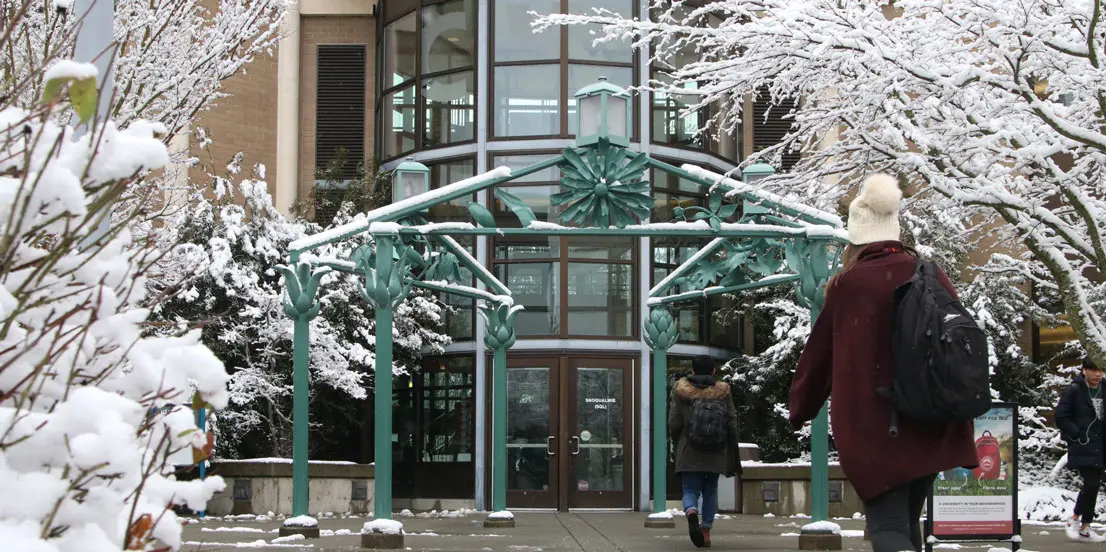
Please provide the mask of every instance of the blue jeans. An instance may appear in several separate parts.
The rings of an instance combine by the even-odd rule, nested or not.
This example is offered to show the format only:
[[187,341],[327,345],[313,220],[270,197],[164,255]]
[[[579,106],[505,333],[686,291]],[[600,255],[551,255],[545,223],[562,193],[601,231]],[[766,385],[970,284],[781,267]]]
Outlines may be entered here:
[[[711,529],[717,510],[717,493],[719,474],[704,472],[681,472],[683,495],[683,505],[685,513],[692,509],[696,509],[700,515],[700,528]],[[701,495],[702,501],[702,508],[698,507]]]

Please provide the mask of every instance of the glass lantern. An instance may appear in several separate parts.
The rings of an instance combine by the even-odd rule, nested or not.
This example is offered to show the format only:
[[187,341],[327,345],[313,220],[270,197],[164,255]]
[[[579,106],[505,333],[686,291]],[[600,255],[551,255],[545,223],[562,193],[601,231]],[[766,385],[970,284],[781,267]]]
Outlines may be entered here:
[[574,96],[577,101],[577,129],[576,145],[581,147],[595,144],[604,139],[615,145],[628,147],[631,132],[629,111],[631,107],[631,96],[626,90],[607,81],[605,77],[600,77],[597,82],[580,89]]
[[429,168],[409,157],[395,168],[392,177],[392,199],[394,203],[428,192],[430,188],[430,172]]

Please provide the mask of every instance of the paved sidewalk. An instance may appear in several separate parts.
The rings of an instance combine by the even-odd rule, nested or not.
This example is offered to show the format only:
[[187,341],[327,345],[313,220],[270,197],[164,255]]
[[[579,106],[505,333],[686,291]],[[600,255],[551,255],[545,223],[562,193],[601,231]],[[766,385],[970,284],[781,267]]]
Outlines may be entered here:
[[[687,537],[686,523],[679,519],[675,530],[644,529],[645,513],[623,512],[619,513],[516,513],[517,527],[510,529],[484,529],[482,514],[454,517],[396,517],[405,524],[405,548],[414,551],[507,552],[636,552],[696,550]],[[322,552],[360,550],[359,531],[366,518],[320,518],[320,528],[324,536],[318,539],[274,543],[280,521],[253,521],[226,519],[208,519],[187,525],[184,530],[184,552],[218,552],[242,549],[259,552],[293,552],[299,550]],[[713,550],[755,552],[798,551],[798,530],[807,520],[799,518],[768,518],[756,516],[726,516],[716,521],[712,534]],[[1081,552],[1102,547],[1066,541],[1060,525],[1023,525],[1023,550],[1041,552]],[[868,551],[871,547],[862,539],[863,521],[836,520],[843,528],[845,551]],[[992,544],[944,545],[938,549],[988,550]]]

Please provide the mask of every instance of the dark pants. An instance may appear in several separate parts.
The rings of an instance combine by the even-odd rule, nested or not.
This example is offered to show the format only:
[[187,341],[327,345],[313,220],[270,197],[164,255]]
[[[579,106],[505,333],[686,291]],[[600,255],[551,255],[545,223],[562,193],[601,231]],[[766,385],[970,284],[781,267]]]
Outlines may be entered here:
[[1098,492],[1101,482],[1103,470],[1099,468],[1079,468],[1079,472],[1083,480],[1083,484],[1077,499],[1074,511],[1075,516],[1080,516],[1082,523],[1089,524],[1094,520],[1096,503]]
[[922,552],[922,540],[920,517],[928,492],[937,474],[935,474],[917,479],[911,482],[892,489],[864,503],[868,531],[874,552],[898,552],[910,550]]

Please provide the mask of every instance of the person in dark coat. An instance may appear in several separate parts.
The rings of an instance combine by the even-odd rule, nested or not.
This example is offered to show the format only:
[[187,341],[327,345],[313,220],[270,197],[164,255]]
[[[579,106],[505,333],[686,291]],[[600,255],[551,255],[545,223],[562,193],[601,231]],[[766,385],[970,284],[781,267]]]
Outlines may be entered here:
[[[732,477],[740,471],[738,426],[736,409],[733,402],[729,384],[714,379],[714,362],[708,357],[698,357],[693,360],[692,374],[677,381],[671,393],[668,420],[668,429],[671,437],[676,443],[676,455],[675,470],[681,477],[683,492],[683,506],[687,517],[690,538],[697,547],[710,547],[710,532],[717,509],[717,493],[719,474]],[[726,434],[724,446],[716,450],[699,450],[689,442],[686,430],[694,401],[701,400],[720,400],[725,405],[725,419],[720,421],[724,426]],[[701,511],[699,504],[701,497],[702,502]]]
[[[790,390],[790,424],[797,429],[817,415],[827,398],[831,398],[831,421],[841,466],[865,505],[867,525],[874,552],[921,551],[920,515],[928,489],[939,472],[959,467],[974,468],[979,464],[974,442],[973,421],[930,426],[900,418],[898,436],[889,435],[893,404],[876,390],[891,387],[893,362],[891,329],[894,290],[914,275],[917,255],[900,242],[899,211],[902,194],[894,177],[880,173],[867,178],[858,197],[850,204],[848,226],[850,244],[845,250],[842,271],[827,284],[825,302],[802,353]],[[955,296],[951,281],[941,272],[939,281]]]
[[1094,519],[1097,496],[1103,475],[1104,455],[1103,402],[1102,383],[1104,372],[1087,357],[1083,362],[1083,372],[1062,394],[1055,410],[1055,423],[1068,445],[1067,468],[1078,470],[1082,478],[1083,484],[1076,502],[1073,515],[1066,524],[1066,535],[1073,540],[1096,542],[1104,541],[1103,537],[1091,530],[1090,525]]

